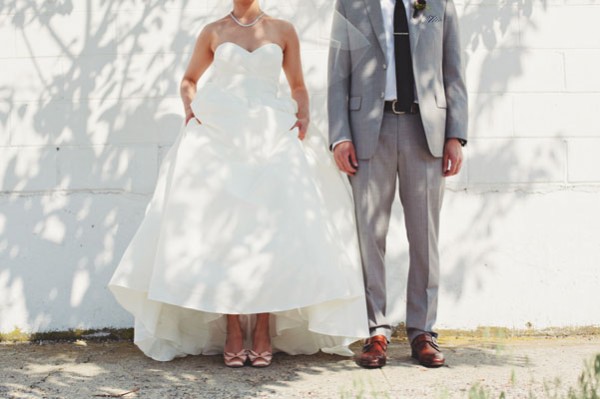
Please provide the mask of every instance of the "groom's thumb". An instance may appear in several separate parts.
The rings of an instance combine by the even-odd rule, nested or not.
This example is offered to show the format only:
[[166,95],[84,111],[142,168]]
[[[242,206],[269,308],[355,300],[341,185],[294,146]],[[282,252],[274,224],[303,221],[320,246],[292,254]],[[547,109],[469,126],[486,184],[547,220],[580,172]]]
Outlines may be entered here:
[[350,150],[350,154],[349,154],[352,165],[353,166],[356,168],[358,167],[357,157],[356,156],[356,152],[354,146],[352,146]]

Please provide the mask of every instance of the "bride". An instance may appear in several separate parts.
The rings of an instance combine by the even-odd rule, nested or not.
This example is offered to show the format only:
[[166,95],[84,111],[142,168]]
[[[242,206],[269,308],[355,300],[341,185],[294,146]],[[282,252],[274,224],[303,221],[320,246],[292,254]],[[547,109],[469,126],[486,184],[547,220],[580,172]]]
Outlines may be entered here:
[[[119,303],[135,317],[135,343],[147,356],[163,361],[190,354],[223,354],[226,366],[269,366],[274,350],[298,355],[321,351],[352,356],[347,345],[369,335],[352,201],[346,179],[338,171],[319,133],[309,129],[309,100],[303,78],[298,36],[290,23],[270,17],[261,11],[258,0],[234,0],[232,13],[206,26],[199,36],[180,88],[187,122],[162,163],[157,184],[145,216],[108,285]],[[278,93],[280,70],[284,70],[292,96]],[[197,82],[211,65],[213,69],[212,79],[197,90]]]

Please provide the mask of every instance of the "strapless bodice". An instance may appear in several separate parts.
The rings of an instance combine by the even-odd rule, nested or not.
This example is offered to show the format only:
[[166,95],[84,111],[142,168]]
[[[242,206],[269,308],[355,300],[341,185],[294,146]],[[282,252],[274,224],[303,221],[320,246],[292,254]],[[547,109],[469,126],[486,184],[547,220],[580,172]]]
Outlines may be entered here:
[[[286,93],[279,90],[279,79],[281,74],[283,58],[282,48],[277,43],[268,43],[261,46],[251,52],[232,42],[224,42],[216,48],[213,61],[213,73],[207,84],[198,89],[198,93],[191,105],[195,115],[203,122],[217,126],[227,125],[234,113],[245,120],[248,126],[257,126],[249,120],[261,119],[274,125],[264,129],[271,131],[280,131],[275,126],[285,126],[288,130],[294,123],[297,110],[296,102]],[[232,126],[223,129],[229,132],[237,130]]]
[[232,42],[224,42],[216,48],[213,61],[214,73],[210,82],[227,91],[242,95],[257,95],[266,94],[277,95],[279,78],[281,71],[283,56],[281,47],[275,43],[268,43],[261,46],[251,52]]

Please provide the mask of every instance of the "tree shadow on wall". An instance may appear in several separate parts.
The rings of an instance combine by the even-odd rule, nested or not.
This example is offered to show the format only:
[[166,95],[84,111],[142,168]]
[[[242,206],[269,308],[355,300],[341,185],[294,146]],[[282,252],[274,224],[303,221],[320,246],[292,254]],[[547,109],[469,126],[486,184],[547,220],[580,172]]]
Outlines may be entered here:
[[179,82],[199,30],[211,17],[204,5],[196,7],[193,1],[112,1],[78,2],[70,0],[46,2],[23,0],[14,5],[2,2],[0,10],[16,31],[16,56],[24,60],[29,86],[17,81],[0,88],[0,122],[10,135],[6,149],[5,172],[2,178],[0,258],[1,310],[7,313],[2,329],[11,330],[8,320],[34,331],[61,330],[77,327],[128,326],[130,318],[115,305],[106,288],[117,261],[141,220],[155,181],[159,162],[179,131],[183,121],[178,93]]
[[[92,2],[23,0],[18,2],[0,1],[0,12],[8,17],[16,33],[15,58],[23,58],[38,91],[21,90],[22,81],[0,86],[0,123],[10,134],[6,149],[6,170],[2,179],[0,257],[1,310],[6,313],[18,312],[17,322],[34,330],[63,329],[74,327],[127,326],[129,317],[117,308],[105,287],[121,255],[140,222],[153,187],[160,159],[171,144],[182,123],[178,86],[197,34],[203,25],[229,11],[229,2],[207,6],[184,0],[161,1],[103,0]],[[512,0],[495,7],[502,12],[481,14],[476,6],[463,13],[463,40],[467,49],[495,48],[500,37],[510,33],[511,10],[528,14],[535,3],[546,5],[546,0]],[[318,18],[298,10],[296,2],[282,2],[281,15],[291,16],[306,48],[325,53],[324,38],[329,30],[321,26],[332,10],[330,2],[309,2],[318,12]],[[458,300],[466,282],[488,273],[480,267],[496,247],[491,240],[483,240],[476,248],[452,247],[460,252],[458,263],[449,266],[451,283]],[[483,203],[471,219],[464,221],[462,236],[470,239],[477,236],[490,237],[503,215],[519,204],[515,200],[493,205]],[[504,74],[492,77],[489,92],[501,93],[524,71],[519,51],[508,54],[511,65]],[[475,99],[476,113],[494,109],[500,97],[482,96]],[[407,250],[402,249],[391,254],[389,261],[406,275]],[[509,164],[513,150],[509,143],[496,149],[495,162]],[[308,80],[323,81],[323,67],[311,66],[305,70]],[[491,52],[485,56],[484,65],[494,64],[496,54]],[[541,167],[531,171],[538,177],[548,173]],[[405,291],[405,278],[392,282]],[[471,159],[485,156],[471,150]],[[403,224],[396,211],[394,224]],[[315,90],[322,96],[323,85]]]
[[[553,159],[553,165],[561,165],[562,153],[535,140],[528,141],[530,152],[524,160],[511,139],[514,133],[514,125],[503,121],[512,119],[512,114],[504,114],[506,97],[510,98],[516,88],[511,85],[525,73],[525,53],[523,44],[528,34],[534,32],[537,28],[530,19],[535,7],[547,10],[548,0],[512,0],[495,5],[472,6],[470,1],[466,2],[461,19],[462,37],[467,69],[473,63],[479,64],[481,69],[477,75],[470,76],[472,89],[470,105],[470,133],[473,138],[467,152],[467,163],[485,167],[490,175],[494,175],[495,182],[488,182],[473,167],[463,172],[470,172],[466,179],[453,185],[454,190],[476,195],[483,194],[462,224],[451,228],[460,231],[453,242],[448,242],[443,251],[456,253],[454,265],[448,265],[443,277],[454,298],[458,302],[467,283],[472,282],[482,293],[491,275],[502,272],[503,266],[492,261],[499,249],[495,238],[498,230],[502,229],[505,217],[521,206],[536,183],[551,182],[556,171],[540,160]],[[499,191],[493,185],[508,188],[509,195],[498,195],[491,204],[483,195]],[[446,206],[453,207],[453,202],[461,201],[461,195],[454,195]],[[525,220],[523,225],[514,227],[527,229]],[[464,245],[470,241],[477,245]],[[514,111],[511,106],[507,112]],[[476,140],[483,137],[488,140]],[[496,131],[490,134],[487,130]]]

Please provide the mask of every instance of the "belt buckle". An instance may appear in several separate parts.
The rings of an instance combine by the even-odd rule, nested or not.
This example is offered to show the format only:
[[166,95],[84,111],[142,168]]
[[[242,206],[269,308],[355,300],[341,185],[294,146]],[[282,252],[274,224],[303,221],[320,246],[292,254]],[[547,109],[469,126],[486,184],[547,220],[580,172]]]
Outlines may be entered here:
[[392,103],[392,112],[397,115],[402,115],[407,113],[404,111],[397,111],[396,109],[396,105],[398,102],[397,100],[393,100]]

